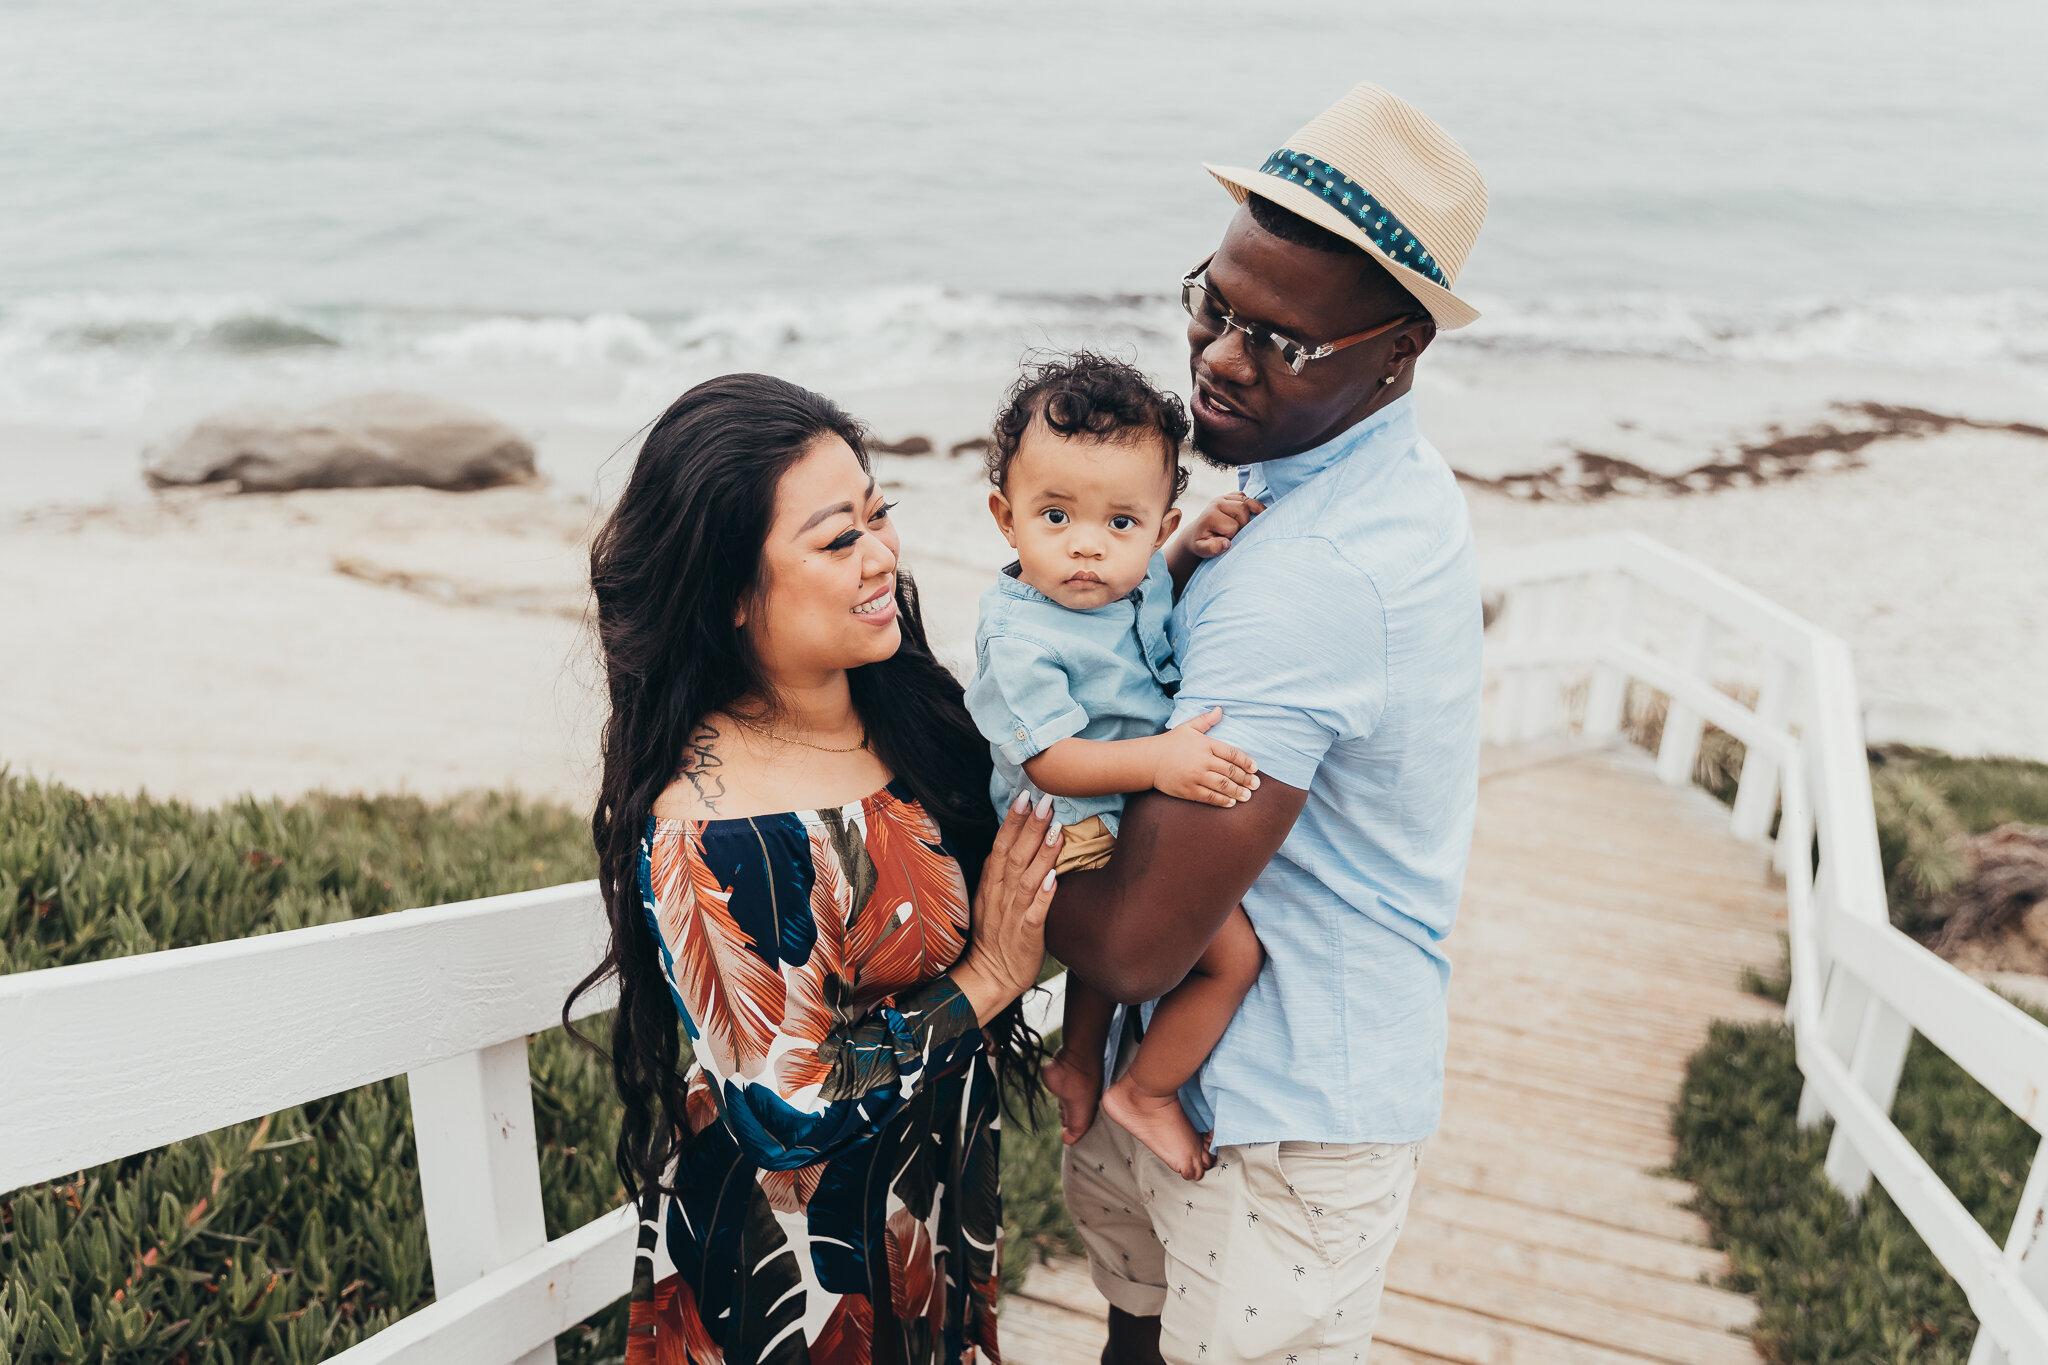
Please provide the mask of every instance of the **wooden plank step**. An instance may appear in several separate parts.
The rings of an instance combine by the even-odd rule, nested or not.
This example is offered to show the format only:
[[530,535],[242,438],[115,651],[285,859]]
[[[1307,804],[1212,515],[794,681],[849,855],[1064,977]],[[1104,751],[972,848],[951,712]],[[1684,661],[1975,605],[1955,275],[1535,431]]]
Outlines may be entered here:
[[1500,1278],[1459,1265],[1401,1257],[1399,1247],[1388,1267],[1388,1294],[1462,1309],[1570,1342],[1581,1351],[1590,1348],[1677,1365],[1754,1365],[1757,1353],[1747,1339],[1730,1333],[1615,1308],[1594,1299]]
[[[1411,1296],[1389,1290],[1375,1334],[1375,1342],[1433,1354],[1461,1365],[1663,1365],[1658,1357],[1564,1336],[1462,1305]],[[1682,1365],[1704,1365],[1690,1360]]]
[[[1395,1251],[1395,1265],[1453,1266],[1494,1286],[1497,1303],[1500,1285],[1547,1292],[1544,1302],[1563,1320],[1584,1321],[1583,1307],[1590,1302],[1614,1310],[1610,1324],[1641,1315],[1720,1334],[1747,1329],[1755,1320],[1756,1307],[1748,1298],[1707,1284],[1667,1277],[1570,1249],[1524,1242],[1516,1230],[1495,1226],[1477,1230],[1433,1216],[1425,1198],[1407,1224]],[[1523,1320],[1540,1321],[1526,1313]]]
[[1462,1141],[1466,1121],[1459,1119],[1461,1140],[1436,1142],[1424,1153],[1423,1178],[1438,1185],[1574,1216],[1613,1228],[1638,1231],[1704,1247],[1708,1232],[1699,1217],[1681,1206],[1693,1193],[1685,1183],[1653,1176],[1624,1163],[1601,1162],[1550,1151],[1533,1151],[1509,1130]]
[[1617,1228],[1578,1216],[1574,1211],[1544,1208],[1427,1180],[1419,1182],[1414,1198],[1415,1215],[1408,1222],[1412,1230],[1437,1222],[1529,1246],[1556,1248],[1685,1284],[1700,1284],[1729,1272],[1727,1258],[1709,1247],[1632,1228]]

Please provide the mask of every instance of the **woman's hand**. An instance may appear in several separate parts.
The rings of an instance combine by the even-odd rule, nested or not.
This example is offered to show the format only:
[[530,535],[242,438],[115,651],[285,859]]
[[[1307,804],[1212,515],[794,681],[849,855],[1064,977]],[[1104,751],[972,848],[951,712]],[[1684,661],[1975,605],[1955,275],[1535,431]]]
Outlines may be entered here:
[[976,1012],[977,1021],[983,1025],[1034,985],[1044,957],[1044,924],[1055,887],[1053,869],[1061,844],[1061,828],[1051,822],[1052,800],[1048,795],[1033,810],[1025,793],[1012,804],[985,863],[971,909],[971,936],[968,950],[951,975]]

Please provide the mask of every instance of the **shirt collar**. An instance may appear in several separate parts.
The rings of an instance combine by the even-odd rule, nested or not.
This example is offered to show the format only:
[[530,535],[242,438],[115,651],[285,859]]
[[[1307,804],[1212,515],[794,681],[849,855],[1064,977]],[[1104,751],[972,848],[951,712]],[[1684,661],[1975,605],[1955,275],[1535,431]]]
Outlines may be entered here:
[[1284,496],[1336,464],[1390,444],[1403,445],[1413,440],[1416,429],[1413,393],[1401,396],[1325,443],[1294,455],[1239,468],[1239,488],[1266,503]]

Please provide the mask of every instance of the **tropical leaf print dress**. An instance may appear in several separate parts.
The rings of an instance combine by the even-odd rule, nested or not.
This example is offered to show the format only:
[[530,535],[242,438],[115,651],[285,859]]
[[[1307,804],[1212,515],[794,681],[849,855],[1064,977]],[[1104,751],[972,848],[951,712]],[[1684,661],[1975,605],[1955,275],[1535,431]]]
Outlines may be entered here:
[[983,1361],[998,1361],[995,1316],[1000,1219],[997,1088],[973,1010],[946,972],[964,950],[969,921],[965,878],[933,819],[895,784],[845,808],[740,819],[652,821],[641,853],[642,894],[666,976],[696,1054],[687,1082],[689,1138],[657,1214],[643,1223],[628,1361],[675,1365],[953,1365],[971,1345]]

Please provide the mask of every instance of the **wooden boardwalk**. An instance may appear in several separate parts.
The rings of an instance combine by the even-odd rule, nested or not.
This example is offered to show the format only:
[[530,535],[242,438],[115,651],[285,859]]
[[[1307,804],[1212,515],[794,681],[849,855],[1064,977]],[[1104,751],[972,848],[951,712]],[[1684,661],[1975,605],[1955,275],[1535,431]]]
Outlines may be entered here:
[[[1741,969],[1778,962],[1784,906],[1763,852],[1729,836],[1726,810],[1697,788],[1661,786],[1645,755],[1528,750],[1489,752],[1460,922],[1449,943],[1454,965],[1445,1116],[1424,1157],[1413,1210],[1393,1258],[1373,1360],[1378,1365],[1449,1361],[1479,1365],[1750,1365],[1758,1358],[1741,1332],[1755,1311],[1748,1299],[1711,1286],[1726,1264],[1706,1243],[1704,1224],[1683,1208],[1690,1187],[1655,1174],[1674,1153],[1668,1118],[1687,1061],[1714,1019],[1776,1017],[1776,1010],[1739,989]],[[1009,1365],[1084,1365],[1100,1355],[1105,1307],[1078,1260],[1038,1267],[1023,1291],[1004,1302],[1001,1338]]]

